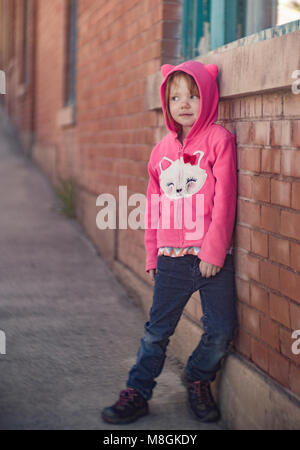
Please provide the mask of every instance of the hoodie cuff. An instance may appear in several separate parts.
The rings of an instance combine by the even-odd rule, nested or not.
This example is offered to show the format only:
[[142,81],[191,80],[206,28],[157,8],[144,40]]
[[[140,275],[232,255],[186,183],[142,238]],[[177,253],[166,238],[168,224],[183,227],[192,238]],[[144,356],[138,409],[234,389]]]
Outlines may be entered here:
[[211,264],[218,266],[222,268],[223,267],[226,256],[226,250],[225,253],[222,255],[220,255],[210,254],[204,251],[200,250],[197,256],[198,256],[199,259]]
[[157,267],[157,256],[155,259],[147,260],[146,262],[145,271],[147,272],[151,269],[156,269]]

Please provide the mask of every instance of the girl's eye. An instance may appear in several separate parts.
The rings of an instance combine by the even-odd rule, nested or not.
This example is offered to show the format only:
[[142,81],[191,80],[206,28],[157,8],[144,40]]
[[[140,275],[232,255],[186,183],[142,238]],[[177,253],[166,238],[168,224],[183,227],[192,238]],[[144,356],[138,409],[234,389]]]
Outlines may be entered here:
[[187,184],[191,182],[195,182],[198,181],[194,178],[188,178],[187,180]]
[[196,95],[191,95],[191,99],[192,98],[198,99],[199,97]]
[[167,187],[174,186],[174,183],[172,182],[168,183],[167,182]]
[[178,96],[173,96],[172,99],[174,101],[178,100]]

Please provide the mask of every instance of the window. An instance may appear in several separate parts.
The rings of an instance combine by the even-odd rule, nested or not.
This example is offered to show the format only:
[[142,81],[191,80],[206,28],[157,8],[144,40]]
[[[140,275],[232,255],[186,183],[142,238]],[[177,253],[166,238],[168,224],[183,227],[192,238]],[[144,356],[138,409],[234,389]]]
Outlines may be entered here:
[[67,0],[67,15],[66,38],[66,61],[65,84],[65,97],[64,101],[66,106],[75,105],[76,89],[76,48],[77,26],[77,0]]
[[210,9],[211,0],[184,0],[183,9],[183,25],[182,48],[182,56],[186,59],[191,59],[209,51],[209,37],[210,15]]
[[182,54],[184,59],[188,59],[197,57],[227,43],[245,36],[245,12],[247,0],[184,0],[183,17]]
[[211,0],[211,25],[210,48],[212,50],[242,37],[246,35],[245,11],[247,2],[244,0]]
[[194,58],[229,43],[241,38],[275,26],[300,19],[300,0],[187,0],[183,0],[183,16],[182,55],[183,60]]

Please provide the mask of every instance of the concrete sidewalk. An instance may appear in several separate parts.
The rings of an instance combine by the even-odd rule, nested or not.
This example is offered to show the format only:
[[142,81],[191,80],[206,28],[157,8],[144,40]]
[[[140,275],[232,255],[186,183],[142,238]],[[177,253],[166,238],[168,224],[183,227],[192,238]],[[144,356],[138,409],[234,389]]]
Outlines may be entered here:
[[144,317],[142,311],[136,306],[85,235],[79,224],[60,215],[57,210],[57,201],[49,181],[32,162],[22,154],[9,123],[0,109],[0,209],[1,213],[0,254],[0,329],[6,334],[6,354],[0,354],[0,429],[103,429],[111,431],[118,429],[145,430],[188,430],[221,429],[221,424],[201,425],[188,409],[185,390],[180,381],[181,367],[174,358],[168,357],[150,403],[150,415],[143,418],[132,424],[121,426],[111,426],[102,422],[100,415],[101,409],[116,402],[120,389],[124,389],[128,371],[134,363],[138,346],[144,331]]

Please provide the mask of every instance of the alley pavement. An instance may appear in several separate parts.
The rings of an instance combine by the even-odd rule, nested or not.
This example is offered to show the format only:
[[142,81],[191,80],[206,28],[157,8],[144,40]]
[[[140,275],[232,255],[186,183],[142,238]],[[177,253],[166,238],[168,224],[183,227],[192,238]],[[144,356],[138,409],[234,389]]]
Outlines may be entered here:
[[135,304],[85,234],[78,222],[67,218],[59,213],[57,199],[49,180],[31,160],[22,153],[14,128],[4,112],[0,109],[0,328],[5,334],[5,353],[0,354],[0,429],[72,429],[117,430],[222,430],[222,424],[200,424],[188,408],[186,391],[180,380],[182,367],[169,351],[164,368],[149,404],[150,414],[129,425],[108,425],[101,421],[101,409],[117,401],[120,390],[125,388],[128,371],[135,362],[138,346],[144,331],[145,316]]

